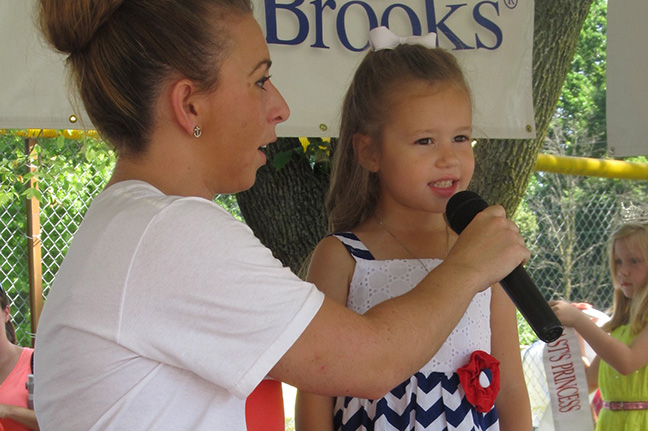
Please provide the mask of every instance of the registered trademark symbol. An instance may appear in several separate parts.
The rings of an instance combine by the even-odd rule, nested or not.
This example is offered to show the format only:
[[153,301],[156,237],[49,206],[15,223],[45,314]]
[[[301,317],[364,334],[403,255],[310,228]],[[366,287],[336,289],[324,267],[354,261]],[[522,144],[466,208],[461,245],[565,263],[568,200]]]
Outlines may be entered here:
[[507,8],[512,9],[516,8],[518,3],[518,0],[503,0],[504,3]]

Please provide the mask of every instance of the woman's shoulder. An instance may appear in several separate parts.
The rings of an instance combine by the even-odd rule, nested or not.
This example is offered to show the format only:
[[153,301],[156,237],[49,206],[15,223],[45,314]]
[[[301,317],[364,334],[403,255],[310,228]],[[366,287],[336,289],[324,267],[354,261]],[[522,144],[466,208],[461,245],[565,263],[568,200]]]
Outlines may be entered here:
[[31,373],[33,369],[33,355],[34,349],[29,347],[20,347],[21,350],[20,355],[16,364],[15,367],[20,370],[27,370],[27,373]]

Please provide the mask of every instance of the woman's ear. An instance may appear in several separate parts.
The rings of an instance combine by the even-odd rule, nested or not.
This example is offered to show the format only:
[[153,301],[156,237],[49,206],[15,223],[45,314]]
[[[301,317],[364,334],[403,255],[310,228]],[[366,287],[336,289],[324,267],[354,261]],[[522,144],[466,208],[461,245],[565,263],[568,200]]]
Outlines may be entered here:
[[379,152],[378,147],[373,139],[366,135],[357,133],[353,135],[353,145],[355,154],[361,166],[371,172],[377,172],[379,168]]
[[176,120],[179,125],[183,129],[189,134],[193,134],[195,126],[204,127],[200,122],[198,105],[200,100],[197,96],[196,87],[194,83],[187,79],[181,79],[173,84],[170,95],[172,110]]

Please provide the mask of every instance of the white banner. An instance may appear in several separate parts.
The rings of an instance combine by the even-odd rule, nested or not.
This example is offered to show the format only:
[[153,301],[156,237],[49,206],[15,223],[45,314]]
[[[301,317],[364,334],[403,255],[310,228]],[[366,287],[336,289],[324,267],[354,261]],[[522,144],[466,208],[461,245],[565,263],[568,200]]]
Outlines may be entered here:
[[405,0],[398,2],[391,0],[316,0],[308,2],[301,0],[255,0],[255,14],[265,31],[273,60],[272,74],[274,83],[283,93],[291,108],[291,118],[278,129],[281,135],[316,136],[337,136],[342,99],[357,65],[366,53],[369,28],[384,25],[401,36],[420,35],[433,31],[437,33],[439,46],[452,51],[462,64],[474,94],[475,107],[474,122],[476,136],[496,138],[531,138],[535,136],[535,127],[531,87],[534,1],[502,0],[497,1]]
[[642,1],[608,0],[607,29],[607,117],[608,147],[616,157],[648,155],[648,143],[645,139],[648,135],[648,122],[645,118],[648,114],[648,49],[648,28],[645,24],[645,20],[648,15],[648,2]]
[[554,427],[554,431],[590,431],[594,429],[593,419],[589,403],[587,382],[577,332],[572,328],[564,328],[563,335],[556,341],[545,345],[543,357]]
[[[255,15],[265,32],[273,61],[272,80],[283,94],[291,108],[291,118],[277,129],[280,136],[337,136],[342,98],[355,68],[364,55],[369,29],[381,25],[389,26],[395,33],[406,36],[434,31],[438,34],[438,44],[456,55],[463,67],[474,94],[474,125],[476,137],[503,138],[535,138],[535,127],[531,86],[534,1],[502,0],[404,0],[399,3],[389,0],[255,0]],[[68,121],[72,115],[83,118],[86,128],[92,127],[84,113],[73,109],[65,89],[64,57],[52,52],[41,42],[35,26],[32,10],[35,0],[2,0],[0,4],[0,42],[3,59],[0,65],[0,128],[79,128],[79,123],[73,124]]]
[[[0,128],[49,128],[56,129],[79,128],[78,124],[70,123],[68,118],[76,112],[71,106],[65,84],[64,57],[53,52],[41,41],[40,34],[35,25],[36,18],[33,11],[35,0],[0,0],[0,52],[2,56],[0,63]],[[87,121],[88,129],[93,126]]]

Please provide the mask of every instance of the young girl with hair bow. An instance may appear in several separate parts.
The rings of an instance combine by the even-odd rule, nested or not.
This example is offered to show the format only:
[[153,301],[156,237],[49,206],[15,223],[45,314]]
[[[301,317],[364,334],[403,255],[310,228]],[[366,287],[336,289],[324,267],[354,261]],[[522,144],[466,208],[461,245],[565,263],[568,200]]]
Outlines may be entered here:
[[[444,220],[444,210],[451,195],[467,187],[474,171],[471,94],[460,67],[452,55],[436,46],[435,35],[406,38],[396,36],[383,26],[370,31],[371,50],[358,67],[343,104],[340,137],[334,158],[331,184],[327,204],[332,235],[322,240],[315,250],[307,277],[330,297],[361,314],[384,301],[405,294],[445,260],[457,239]],[[341,395],[334,398],[298,391],[295,423],[299,431],[348,431],[489,430],[528,431],[532,429],[529,401],[521,366],[515,308],[499,285],[493,285],[475,296],[463,315],[453,322],[454,329],[428,362],[422,362],[420,370],[379,399],[366,399]],[[366,358],[358,357],[361,364]]]

